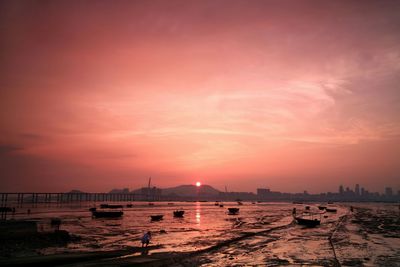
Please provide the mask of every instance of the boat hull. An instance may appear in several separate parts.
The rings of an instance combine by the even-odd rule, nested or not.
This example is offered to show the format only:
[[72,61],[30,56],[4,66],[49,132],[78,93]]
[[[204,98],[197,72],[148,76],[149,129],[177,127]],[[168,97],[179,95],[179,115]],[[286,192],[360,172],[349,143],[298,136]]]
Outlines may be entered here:
[[122,216],[123,214],[123,212],[121,211],[92,211],[92,216],[96,218],[117,218]]
[[298,224],[301,225],[302,225],[310,227],[316,227],[314,226],[320,225],[320,221],[316,219],[308,219],[296,217],[295,219]]

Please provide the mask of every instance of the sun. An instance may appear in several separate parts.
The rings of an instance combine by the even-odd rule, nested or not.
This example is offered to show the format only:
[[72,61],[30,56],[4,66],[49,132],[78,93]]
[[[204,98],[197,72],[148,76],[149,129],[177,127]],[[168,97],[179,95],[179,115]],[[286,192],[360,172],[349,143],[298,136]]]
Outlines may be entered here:
[[201,186],[201,182],[196,182],[196,186],[199,187]]

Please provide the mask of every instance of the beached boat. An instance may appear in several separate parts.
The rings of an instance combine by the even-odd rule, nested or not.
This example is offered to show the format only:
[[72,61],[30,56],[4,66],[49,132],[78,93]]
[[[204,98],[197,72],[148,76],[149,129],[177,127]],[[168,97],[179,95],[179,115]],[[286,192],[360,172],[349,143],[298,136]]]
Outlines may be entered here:
[[123,207],[123,205],[109,204],[100,204],[100,208],[105,209],[107,208],[112,209],[122,209]]
[[295,217],[296,222],[300,225],[304,225],[310,227],[314,227],[318,225],[320,225],[320,220],[311,218]]
[[231,215],[235,215],[239,213],[239,208],[228,208],[228,214]]
[[321,210],[325,210],[326,208],[326,206],[323,206],[322,205],[318,206],[318,209]]
[[163,215],[152,215],[150,216],[152,221],[159,221],[163,219]]
[[184,210],[177,210],[173,212],[173,216],[176,217],[183,217],[183,216],[185,212]]
[[123,215],[123,211],[109,210],[98,210],[96,209],[92,211],[92,216],[96,218],[117,218],[122,216]]
[[328,208],[328,206],[325,210],[327,211],[325,212],[329,212],[336,213],[337,211],[337,209],[333,208]]

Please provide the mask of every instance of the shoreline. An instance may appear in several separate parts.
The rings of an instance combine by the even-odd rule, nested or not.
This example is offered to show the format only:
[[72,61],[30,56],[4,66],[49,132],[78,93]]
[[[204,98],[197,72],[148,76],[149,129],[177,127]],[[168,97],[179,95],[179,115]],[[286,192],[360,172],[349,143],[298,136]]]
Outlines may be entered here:
[[386,210],[376,206],[367,207],[361,205],[353,207],[355,212],[351,212],[347,206],[341,206],[341,212],[335,216],[326,220],[320,227],[310,228],[303,228],[288,219],[292,216],[287,216],[282,219],[263,228],[251,229],[243,229],[238,236],[232,236],[228,239],[221,240],[209,246],[190,251],[165,251],[165,244],[153,246],[147,248],[131,247],[107,251],[82,252],[0,259],[0,266],[67,266],[71,267],[82,266],[88,267],[101,266],[163,266],[168,265],[185,266],[191,263],[198,265],[228,266],[232,264],[243,264],[253,262],[257,265],[297,265],[301,264],[319,266],[358,266],[362,265],[371,266],[396,266],[396,262],[400,262],[400,237],[399,220],[400,213],[395,206]]

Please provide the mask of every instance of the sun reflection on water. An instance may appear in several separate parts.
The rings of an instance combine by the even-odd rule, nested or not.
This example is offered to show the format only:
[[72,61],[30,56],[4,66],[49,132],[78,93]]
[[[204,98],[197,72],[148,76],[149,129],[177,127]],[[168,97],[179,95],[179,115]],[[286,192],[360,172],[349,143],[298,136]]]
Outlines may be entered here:
[[196,216],[195,214],[196,218],[196,223],[199,224],[200,224],[201,214],[201,206],[200,202],[196,202]]

